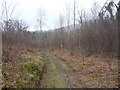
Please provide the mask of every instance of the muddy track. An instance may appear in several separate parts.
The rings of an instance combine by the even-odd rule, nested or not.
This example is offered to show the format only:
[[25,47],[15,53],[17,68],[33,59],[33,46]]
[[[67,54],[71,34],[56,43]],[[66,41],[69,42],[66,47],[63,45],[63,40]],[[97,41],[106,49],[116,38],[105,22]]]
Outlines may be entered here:
[[45,69],[44,67],[43,77],[40,84],[42,85],[39,87],[44,88],[69,88],[71,90],[71,85],[68,79],[68,75],[67,75],[65,70],[64,69],[62,65],[59,61],[60,60],[56,60],[56,58],[50,55],[46,55],[48,56],[44,56],[47,58],[44,58],[46,65]]
[[71,90],[72,86],[69,80],[69,77],[66,72],[63,66],[59,60],[57,60],[57,58],[53,56],[52,55],[52,60],[53,60],[56,66],[62,77],[63,77],[68,88]]

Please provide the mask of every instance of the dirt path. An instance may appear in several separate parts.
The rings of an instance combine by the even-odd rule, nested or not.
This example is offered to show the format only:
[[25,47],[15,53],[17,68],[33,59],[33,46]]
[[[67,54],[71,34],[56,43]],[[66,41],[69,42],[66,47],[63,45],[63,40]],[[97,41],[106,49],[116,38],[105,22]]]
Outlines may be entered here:
[[64,80],[68,88],[71,90],[71,88],[80,88],[80,87],[84,88],[85,87],[85,83],[87,82],[82,81],[77,78],[76,77],[77,72],[78,74],[77,70],[76,70],[66,62],[65,61],[60,59],[55,56],[51,55],[52,59],[56,65],[58,70],[64,78]]
[[[46,55],[44,61],[45,59],[46,64],[46,68],[44,73],[43,78],[41,82],[41,87],[44,88],[70,88],[68,89],[75,88],[97,88],[102,87],[106,88],[111,87],[109,88],[116,87],[117,87],[117,79],[114,78],[117,77],[117,68],[115,67],[111,68],[115,71],[110,71],[109,68],[106,63],[101,60],[97,60],[96,58],[88,57],[90,58],[85,60],[87,61],[83,63],[81,59],[77,59],[69,60],[69,62],[63,58],[60,58],[55,55],[51,53],[50,53]],[[100,63],[102,64],[99,64]]]
[[87,82],[82,81],[75,77],[77,76],[75,74],[78,72],[76,71],[72,68],[71,67],[69,64],[60,59],[55,56],[51,55],[53,54],[47,54],[49,55],[45,56],[46,68],[44,71],[43,78],[41,82],[41,87],[44,88],[69,88],[71,90],[71,88],[85,87],[85,83]]
[[41,88],[70,88],[71,90],[71,85],[68,79],[68,75],[67,75],[63,66],[59,60],[56,60],[56,58],[52,56],[48,55],[50,56],[45,56],[45,59],[44,59],[46,63],[46,67],[44,71],[43,77],[41,83]]
[[68,77],[69,77],[67,73],[66,72],[65,68],[62,62],[61,63],[59,59],[58,61],[58,57],[57,59],[56,57],[52,56],[52,60],[53,60],[57,68],[61,75],[64,79],[64,81],[68,88],[71,90],[72,87],[71,82],[70,82]]

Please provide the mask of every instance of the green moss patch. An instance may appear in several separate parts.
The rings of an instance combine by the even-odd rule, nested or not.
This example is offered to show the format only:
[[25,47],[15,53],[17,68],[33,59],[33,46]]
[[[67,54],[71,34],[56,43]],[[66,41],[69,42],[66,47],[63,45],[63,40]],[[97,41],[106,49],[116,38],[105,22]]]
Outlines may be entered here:
[[18,60],[14,58],[14,62],[8,62],[3,64],[3,73],[4,81],[3,79],[4,85],[4,87],[11,88],[35,88],[39,86],[40,86],[40,81],[42,77],[42,73],[44,65],[44,62],[42,58],[38,52],[34,53],[29,53],[22,55],[21,54],[21,58],[22,59]]

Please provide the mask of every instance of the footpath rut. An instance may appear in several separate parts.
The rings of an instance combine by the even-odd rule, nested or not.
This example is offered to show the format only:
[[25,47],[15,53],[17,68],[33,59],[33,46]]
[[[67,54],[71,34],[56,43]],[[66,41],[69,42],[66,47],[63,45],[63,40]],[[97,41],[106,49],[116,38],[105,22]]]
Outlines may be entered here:
[[68,78],[68,76],[62,64],[58,59],[57,61],[57,58],[51,55],[46,55],[44,58],[46,65],[46,67],[44,71],[42,80],[41,81],[41,88],[69,88],[71,90],[71,86],[72,87]]
[[59,72],[64,79],[65,83],[67,85],[67,89],[68,88],[71,90],[72,87],[70,82],[68,78],[68,76],[63,66],[60,61],[56,59],[56,58],[52,56],[53,59],[52,59],[54,62]]

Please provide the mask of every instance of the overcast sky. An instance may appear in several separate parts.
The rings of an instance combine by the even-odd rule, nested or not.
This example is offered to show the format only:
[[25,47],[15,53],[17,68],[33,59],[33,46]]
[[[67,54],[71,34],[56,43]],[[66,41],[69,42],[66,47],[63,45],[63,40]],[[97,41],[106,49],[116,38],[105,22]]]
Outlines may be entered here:
[[[71,9],[72,11],[73,5],[73,0],[20,0],[14,12],[14,17],[17,17],[25,21],[31,28],[32,31],[34,29],[32,28],[37,28],[37,26],[38,26],[36,21],[37,17],[37,12],[39,8],[45,9],[44,10],[46,13],[46,22],[45,20],[46,25],[42,28],[45,29],[51,29],[55,27],[55,23],[57,22],[58,17],[60,13],[64,15],[66,11],[65,10],[66,4],[70,3]],[[90,11],[91,8],[94,2],[97,1],[101,7],[106,1],[107,0],[76,0],[78,8],[82,10],[83,9],[87,9],[85,10]],[[12,2],[12,6],[13,5],[19,0],[6,0],[8,3],[9,5],[11,1]]]

